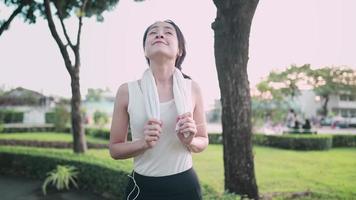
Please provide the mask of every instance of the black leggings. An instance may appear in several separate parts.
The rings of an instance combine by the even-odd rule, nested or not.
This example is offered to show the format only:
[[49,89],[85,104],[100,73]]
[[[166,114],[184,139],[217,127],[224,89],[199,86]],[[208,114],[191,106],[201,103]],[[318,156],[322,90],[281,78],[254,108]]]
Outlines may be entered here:
[[[200,185],[196,174],[193,168],[188,170],[177,174],[167,176],[159,177],[154,177],[144,176],[134,172],[130,175],[133,176],[134,174],[134,178],[138,187],[135,187],[135,183],[131,177],[126,188],[125,196],[125,200],[189,200],[202,200]],[[136,195],[138,197],[135,199]]]

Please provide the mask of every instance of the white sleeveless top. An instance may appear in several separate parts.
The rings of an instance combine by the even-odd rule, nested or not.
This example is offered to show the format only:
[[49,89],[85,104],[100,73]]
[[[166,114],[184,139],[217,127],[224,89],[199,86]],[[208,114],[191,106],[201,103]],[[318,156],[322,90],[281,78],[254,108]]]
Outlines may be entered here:
[[[156,145],[152,148],[147,150],[134,158],[134,171],[142,175],[155,177],[173,175],[187,170],[192,167],[192,157],[191,153],[180,141],[175,131],[176,119],[178,115],[174,99],[166,102],[160,103],[160,109],[162,124],[162,132]],[[148,117],[145,110],[143,96],[141,89],[137,81],[128,82],[129,98],[128,109],[130,126],[132,135],[132,140],[135,141],[144,137],[144,127],[148,119]],[[187,83],[187,88],[189,89],[188,94],[191,98],[191,80],[185,79]]]

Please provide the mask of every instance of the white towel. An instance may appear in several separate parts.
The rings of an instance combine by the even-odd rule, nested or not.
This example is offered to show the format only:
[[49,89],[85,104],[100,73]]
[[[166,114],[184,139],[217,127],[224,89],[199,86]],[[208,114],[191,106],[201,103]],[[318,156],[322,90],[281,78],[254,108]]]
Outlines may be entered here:
[[[146,112],[149,118],[152,118],[160,120],[160,105],[158,93],[154,77],[151,69],[149,67],[144,73],[142,78],[141,85],[142,91],[143,93]],[[184,114],[188,112],[191,112],[192,102],[188,93],[187,87],[183,75],[179,69],[175,68],[173,76],[173,92],[175,104],[177,109],[178,115]],[[179,120],[176,126],[176,131],[178,130],[178,126]],[[188,138],[189,134],[186,134],[184,136]]]

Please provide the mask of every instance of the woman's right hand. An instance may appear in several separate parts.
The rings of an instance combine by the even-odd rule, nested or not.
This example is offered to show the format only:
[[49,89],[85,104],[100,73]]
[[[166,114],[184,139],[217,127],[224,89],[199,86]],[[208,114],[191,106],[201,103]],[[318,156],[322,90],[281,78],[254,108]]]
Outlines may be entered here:
[[144,136],[145,148],[150,148],[154,147],[157,143],[160,137],[160,135],[162,131],[162,122],[159,120],[155,119],[151,118],[153,119],[149,119],[145,125],[144,130]]

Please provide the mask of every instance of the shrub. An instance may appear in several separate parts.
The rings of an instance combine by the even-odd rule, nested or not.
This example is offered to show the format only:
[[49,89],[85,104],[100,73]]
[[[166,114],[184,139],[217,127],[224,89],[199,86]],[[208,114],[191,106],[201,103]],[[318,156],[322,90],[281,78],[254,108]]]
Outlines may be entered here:
[[56,131],[61,132],[66,130],[66,124],[69,122],[70,118],[70,114],[65,105],[61,104],[59,104],[55,107],[54,112],[54,116],[55,114],[54,121],[54,127]]
[[14,147],[12,150],[7,152],[0,149],[0,173],[13,174],[11,175],[22,176],[42,180],[46,178],[46,173],[54,168],[58,165],[66,165],[75,166],[78,170],[79,174],[78,175],[77,183],[80,189],[90,191],[105,196],[110,199],[123,199],[124,190],[128,180],[127,174],[130,172],[123,170],[116,166],[108,164],[108,162],[101,159],[91,158],[88,156],[76,156],[72,154],[49,151],[30,151],[18,150]]
[[222,134],[218,133],[210,133],[208,134],[209,140],[209,144],[221,144],[223,143],[222,138]]
[[102,128],[105,125],[109,122],[109,119],[108,115],[104,112],[103,112],[96,110],[94,113],[94,123],[100,127]]
[[56,169],[52,170],[51,172],[47,173],[48,175],[43,184],[42,187],[43,194],[46,195],[46,189],[48,184],[51,184],[56,187],[57,190],[69,189],[69,185],[72,183],[77,189],[78,187],[78,186],[75,180],[77,178],[78,172],[77,172],[75,167],[71,166],[61,165],[57,165]]
[[333,140],[333,147],[356,147],[356,135],[351,135],[352,134],[348,135],[334,135],[332,136]]
[[55,113],[53,112],[47,112],[45,115],[45,123],[47,123],[54,124],[55,122]]
[[23,112],[20,112],[12,110],[0,110],[0,122],[7,123],[21,123],[23,122],[24,114]]
[[286,149],[303,150],[327,150],[331,148],[332,146],[332,137],[329,135],[318,136],[300,135],[291,135],[273,136],[271,135],[266,137],[268,137],[268,146],[277,147]]

